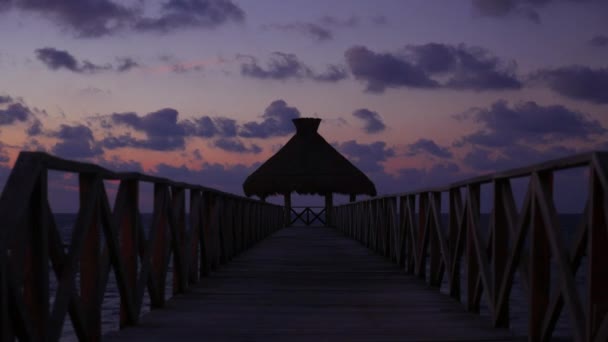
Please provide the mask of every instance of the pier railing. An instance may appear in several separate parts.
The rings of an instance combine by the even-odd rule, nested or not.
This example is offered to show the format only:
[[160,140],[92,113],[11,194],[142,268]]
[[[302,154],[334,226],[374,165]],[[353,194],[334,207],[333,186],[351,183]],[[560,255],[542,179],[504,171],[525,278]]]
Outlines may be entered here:
[[[137,324],[145,294],[149,295],[151,309],[161,308],[165,303],[165,284],[170,263],[172,259],[173,295],[184,292],[219,265],[284,225],[282,207],[237,196],[201,186],[177,182],[138,173],[115,173],[95,165],[64,160],[43,153],[21,152],[0,198],[0,341],[57,341],[60,337],[68,314],[79,341],[98,341],[101,335],[101,307],[111,271],[115,277],[120,298],[120,327]],[[49,202],[48,175],[50,170],[78,174],[79,206],[69,245],[65,249]],[[153,209],[151,227],[145,227],[139,208],[139,188],[142,183],[153,184]],[[119,181],[115,202],[112,208],[104,181]],[[49,281],[52,271],[57,281],[54,298],[50,298]]]
[[[550,341],[562,311],[566,311],[572,337],[579,341],[608,341],[608,153],[591,153],[552,161],[506,172],[487,175],[442,187],[375,198],[335,207],[333,215],[338,229],[399,264],[404,270],[425,280],[429,286],[439,289],[446,281],[449,295],[458,300],[466,295],[466,309],[479,313],[482,297],[496,327],[509,327],[510,297],[517,271],[528,307],[529,322],[527,330],[530,341]],[[556,171],[581,168],[580,176],[586,183],[586,205],[576,229],[565,239],[554,201],[554,186],[560,186],[554,179]],[[489,222],[484,228],[481,222],[481,187],[489,188],[491,207]],[[523,200],[518,203],[512,182],[524,179],[526,191]],[[584,278],[584,285],[576,284],[577,270]],[[461,271],[466,272],[466,278],[461,280]],[[447,203],[447,208],[442,208],[442,202]]]

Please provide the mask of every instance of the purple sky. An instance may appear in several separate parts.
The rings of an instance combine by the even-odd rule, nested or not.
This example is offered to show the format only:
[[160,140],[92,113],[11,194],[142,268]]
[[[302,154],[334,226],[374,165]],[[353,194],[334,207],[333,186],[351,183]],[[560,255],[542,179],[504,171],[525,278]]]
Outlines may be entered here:
[[608,70],[608,1],[604,0],[359,0],[305,1],[263,0],[0,0],[0,186],[20,150],[43,150],[66,158],[96,162],[118,170],[138,170],[240,193],[242,181],[258,165],[272,155],[292,135],[291,117],[306,116],[322,117],[321,134],[374,180],[380,193],[404,191],[589,150],[603,149],[607,146]]

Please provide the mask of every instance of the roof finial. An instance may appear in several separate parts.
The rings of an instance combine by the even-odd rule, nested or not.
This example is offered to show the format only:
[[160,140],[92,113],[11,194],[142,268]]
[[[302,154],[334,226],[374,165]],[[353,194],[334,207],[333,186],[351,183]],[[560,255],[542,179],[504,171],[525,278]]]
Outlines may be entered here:
[[321,119],[317,118],[297,118],[292,120],[295,126],[296,126],[297,134],[311,134],[317,132],[319,126],[321,121]]

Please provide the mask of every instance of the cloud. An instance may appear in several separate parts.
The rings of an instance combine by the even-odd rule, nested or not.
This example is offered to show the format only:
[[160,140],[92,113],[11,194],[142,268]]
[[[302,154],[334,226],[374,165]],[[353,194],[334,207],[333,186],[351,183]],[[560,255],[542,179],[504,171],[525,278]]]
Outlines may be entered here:
[[223,150],[227,152],[230,152],[242,154],[249,153],[254,154],[258,154],[263,150],[258,145],[252,144],[248,147],[241,141],[237,139],[224,138],[220,138],[213,142],[213,146]]
[[294,32],[302,34],[310,37],[316,41],[320,41],[319,42],[331,40],[333,39],[333,35],[332,31],[316,23],[312,23],[296,22],[297,23],[281,24],[271,24],[262,26],[265,29],[269,29],[288,32]]
[[433,80],[422,70],[403,58],[387,53],[376,53],[363,46],[353,46],[345,52],[345,57],[351,72],[357,80],[366,82],[366,91],[373,93],[382,93],[387,88],[405,87],[426,88],[434,88],[440,86],[437,82]]
[[[298,21],[298,22],[275,24],[267,24],[262,26],[262,29],[296,33],[306,36],[317,42],[322,42],[332,40],[334,39],[334,30],[339,29],[351,29],[360,27],[363,21],[359,16],[352,16],[343,18],[326,15],[316,20],[307,22]],[[388,23],[386,17],[382,16],[369,17],[369,23],[374,26],[384,26]]]
[[116,67],[116,71],[119,72],[126,72],[131,70],[132,69],[139,67],[139,64],[131,58],[126,57],[128,58],[118,58],[118,64]]
[[358,143],[355,139],[340,143],[334,143],[336,149],[345,155],[363,172],[383,172],[383,167],[381,163],[385,161],[389,158],[395,156],[395,150],[391,147],[387,147],[386,143],[382,141],[378,141],[367,144]]
[[460,89],[469,89],[477,91],[490,90],[519,89],[522,85],[515,75],[515,63],[509,64],[492,55],[485,49],[478,47],[472,47],[461,44],[455,46],[435,43],[420,45],[411,45],[406,47],[406,51],[412,54],[408,57],[418,66],[428,73],[434,75],[445,75],[449,76],[444,86],[449,88]]
[[297,108],[288,106],[284,100],[275,100],[267,107],[262,115],[263,121],[259,122],[253,121],[244,123],[238,135],[245,138],[266,138],[278,136],[287,136],[295,131],[292,120],[301,116],[300,112]]
[[95,141],[92,130],[88,127],[80,124],[71,126],[63,124],[60,127],[58,131],[52,133],[51,136],[60,139],[58,143],[54,145],[51,151],[55,154],[62,157],[72,159],[89,158],[101,155],[103,152],[102,148]]
[[229,22],[243,22],[245,18],[245,12],[231,0],[168,0],[162,4],[160,16],[155,18],[140,18],[134,25],[135,30],[147,32],[168,33],[176,30],[192,28],[199,28],[212,29]]
[[6,8],[20,10],[26,12],[32,12],[42,16],[54,22],[64,29],[74,32],[77,36],[90,38],[105,36],[116,32],[131,22],[137,16],[137,9],[126,7],[117,2],[109,0],[53,0],[49,1],[37,0],[25,0],[9,1],[5,4]]
[[115,0],[18,0],[11,1],[4,0],[4,3],[0,2],[0,12],[12,9],[43,16],[67,31],[74,33],[77,37],[86,38],[96,38],[115,34],[126,31],[168,33],[182,29],[193,28],[212,29],[229,22],[242,22],[245,17],[244,11],[230,0],[168,0],[161,3],[159,16],[153,17],[145,16],[146,10],[144,1],[137,1],[137,5],[128,7]]
[[606,35],[597,35],[588,41],[589,45],[596,47],[608,47],[608,36]]
[[43,126],[41,121],[37,119],[35,119],[31,126],[26,130],[26,134],[30,137],[41,135],[43,132]]
[[117,137],[113,136],[106,137],[102,142],[103,146],[109,149],[128,147],[142,148],[161,151],[165,151],[181,149],[185,149],[185,138],[187,135],[187,130],[183,123],[179,123],[177,119],[179,114],[176,109],[166,108],[153,112],[149,113],[141,117],[132,112],[126,113],[115,113],[111,115],[111,120],[114,124],[127,126],[146,135],[146,139],[137,139],[128,134],[122,135]]
[[557,68],[540,70],[531,75],[531,79],[546,85],[551,89],[563,96],[573,99],[586,101],[598,104],[608,104],[608,73],[608,68],[599,68],[595,69],[584,66],[573,65]]
[[4,104],[13,102],[13,99],[9,96],[8,95],[4,96],[0,95],[0,104]]
[[188,134],[190,135],[207,138],[218,137],[216,136],[227,138],[237,136],[238,127],[236,120],[223,117],[218,117],[212,118],[208,116],[202,116],[184,124],[184,126]]
[[452,158],[453,154],[447,147],[442,147],[436,144],[433,140],[429,139],[422,138],[407,146],[408,149],[405,155],[408,156],[414,156],[424,154],[431,155],[443,159]]
[[518,16],[536,23],[540,23],[540,15],[537,10],[541,7],[552,1],[550,0],[472,0],[472,4],[475,11],[482,16],[497,17]]
[[89,74],[113,70],[120,73],[128,71],[139,66],[139,64],[130,58],[117,58],[118,63],[116,67],[114,67],[110,64],[100,65],[85,60],[80,62],[71,54],[68,51],[55,49],[56,48],[46,47],[35,50],[36,57],[51,70],[57,71],[55,70],[65,69],[76,73]]
[[354,111],[352,114],[355,117],[362,120],[365,123],[363,128],[365,132],[371,134],[380,132],[385,130],[386,128],[385,124],[383,123],[382,118],[378,113],[365,108],[361,108]]
[[309,67],[298,59],[295,54],[279,52],[273,52],[265,68],[258,63],[257,59],[251,56],[240,55],[238,58],[244,60],[241,64],[241,75],[248,77],[257,79],[276,80],[301,79],[309,79],[321,82],[336,82],[345,79],[347,75],[346,71],[342,67],[334,65],[329,65],[327,70],[323,73],[317,74]]
[[450,45],[435,43],[420,45],[407,45],[402,53],[376,53],[363,46],[352,47],[344,53],[351,72],[356,79],[366,83],[366,91],[373,93],[382,93],[388,88],[406,87],[431,89],[436,88],[447,88],[461,90],[472,90],[476,91],[521,89],[522,84],[515,75],[515,63],[506,63],[491,54],[485,49],[478,47],[470,47],[463,44],[457,45]]
[[560,105],[543,106],[531,101],[518,103],[512,106],[508,105],[506,101],[502,100],[494,103],[490,108],[473,110],[472,115],[473,121],[481,125],[481,129],[471,134],[464,136],[457,144],[469,143],[473,145],[489,147],[497,147],[506,146],[516,143],[540,144],[557,143],[567,140],[576,140],[581,141],[590,140],[594,137],[604,134],[606,130],[599,121],[593,120],[583,113],[577,112]]
[[[32,110],[23,104],[18,102],[13,103],[5,102],[6,103],[11,103],[4,109],[0,109],[0,126],[4,126],[11,125],[17,122],[24,122],[28,120],[34,116]],[[5,97],[9,102],[13,100],[9,97]]]

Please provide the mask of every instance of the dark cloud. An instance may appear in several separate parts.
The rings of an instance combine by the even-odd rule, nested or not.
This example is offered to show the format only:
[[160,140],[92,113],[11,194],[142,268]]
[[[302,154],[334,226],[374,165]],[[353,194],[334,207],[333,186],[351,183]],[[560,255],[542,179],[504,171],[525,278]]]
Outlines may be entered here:
[[326,72],[316,74],[312,73],[309,75],[311,79],[321,82],[325,82],[334,83],[348,78],[348,73],[344,67],[337,65],[328,65]]
[[333,35],[332,31],[318,24],[314,23],[310,23],[296,22],[297,23],[281,24],[276,24],[264,25],[263,28],[281,31],[290,32],[294,32],[302,34],[310,37],[316,41],[323,42],[321,41],[333,40]]
[[35,119],[31,126],[26,130],[27,135],[31,137],[41,135],[43,132],[43,128],[41,120]]
[[384,131],[386,127],[382,120],[382,117],[378,113],[365,108],[361,108],[354,111],[352,114],[355,117],[362,120],[365,123],[363,128],[365,132],[370,134],[379,132]]
[[185,145],[185,138],[187,135],[187,129],[183,123],[178,122],[178,113],[175,109],[169,108],[165,108],[145,115],[140,117],[135,113],[115,113],[111,115],[111,119],[114,124],[123,125],[127,126],[146,135],[146,139],[137,139],[128,134],[116,137],[114,136],[106,137],[102,142],[103,146],[109,149],[128,147],[142,148],[161,151],[184,149]]
[[0,95],[0,104],[4,104],[13,102],[13,99],[9,96],[4,96]]
[[452,158],[453,154],[447,147],[442,147],[436,144],[433,140],[429,139],[422,138],[407,146],[408,149],[405,156],[412,156],[419,155],[423,154],[430,155],[440,158]]
[[33,113],[31,109],[19,102],[14,103],[6,102],[7,103],[11,103],[4,109],[0,109],[0,126],[11,125],[17,122],[24,122],[33,117]]
[[238,153],[242,154],[249,153],[254,154],[258,154],[263,150],[259,146],[255,144],[251,144],[250,146],[246,146],[243,142],[237,139],[224,138],[220,138],[213,142],[213,146],[228,152]]
[[131,58],[126,57],[128,58],[120,58],[118,59],[118,63],[116,67],[116,71],[119,72],[126,72],[138,67],[139,67],[139,65],[136,61]]
[[376,53],[362,46],[356,46],[347,50],[345,54],[348,66],[355,78],[366,83],[366,91],[374,93],[381,93],[387,88],[407,87],[418,88],[446,88],[478,91],[519,89],[523,84],[515,77],[515,63],[505,63],[481,47],[471,47],[461,44],[457,46],[435,43],[421,45],[410,45],[406,47],[403,53]]
[[515,75],[515,63],[507,64],[491,54],[485,49],[478,47],[470,47],[463,44],[455,46],[435,43],[420,45],[411,45],[406,47],[414,63],[428,73],[449,76],[444,85],[449,88],[460,89],[469,89],[478,91],[489,90],[520,89],[522,84]]
[[604,35],[597,35],[590,39],[589,41],[589,45],[596,47],[608,47],[608,36]]
[[190,135],[208,138],[217,137],[229,138],[237,136],[238,127],[236,120],[223,117],[216,117],[212,118],[208,116],[202,116],[184,124],[187,132]]
[[137,62],[130,58],[118,58],[118,65],[114,68],[111,64],[99,65],[86,60],[80,62],[71,54],[68,51],[55,49],[56,48],[47,47],[35,50],[37,59],[44,63],[50,70],[56,70],[65,69],[76,73],[91,74],[106,71],[114,70],[118,72],[126,72],[139,66]]
[[387,53],[376,53],[363,46],[357,46],[349,48],[345,53],[346,60],[351,72],[357,80],[366,82],[366,92],[381,93],[387,88],[405,87],[428,88],[434,88],[440,86],[437,82],[433,80],[422,70],[403,58]]
[[38,14],[43,16],[79,37],[88,38],[94,38],[110,35],[127,30],[167,33],[180,29],[195,28],[212,29],[229,22],[243,22],[245,15],[244,11],[230,0],[168,0],[161,3],[159,17],[144,17],[144,3],[139,1],[137,6],[129,7],[125,6],[117,0],[4,0],[0,4],[0,11],[9,9],[13,9]]
[[141,18],[135,23],[134,28],[139,31],[149,31],[163,33],[168,33],[176,30],[192,28],[203,28],[210,29],[215,28],[229,22],[242,22],[245,18],[245,14],[243,10],[231,0],[168,0],[162,4],[160,17],[154,18]]
[[278,136],[287,136],[295,131],[292,121],[292,119],[299,118],[301,115],[298,109],[294,107],[289,107],[284,100],[275,100],[265,110],[262,116],[263,121],[259,122],[252,121],[244,124],[239,132],[239,136],[247,138],[266,138]]
[[83,125],[76,125],[72,126],[68,125],[61,125],[59,130],[50,134],[54,137],[59,139],[59,141],[52,149],[52,153],[62,157],[72,159],[89,158],[101,155],[103,152],[102,148],[95,141],[92,130],[88,127]]
[[595,69],[584,66],[567,66],[558,68],[541,70],[535,73],[531,77],[532,80],[546,85],[554,91],[566,97],[578,100],[582,100],[598,104],[608,104],[608,68],[599,68]]
[[472,4],[474,9],[477,14],[484,16],[501,18],[510,17],[517,17],[526,19],[538,24],[541,22],[541,16],[540,11],[550,5],[559,3],[570,4],[589,4],[593,3],[600,4],[604,4],[603,0],[472,0]]
[[465,136],[457,144],[469,143],[473,145],[489,147],[500,147],[520,143],[536,144],[557,143],[567,140],[589,140],[598,135],[604,134],[606,130],[597,120],[593,120],[584,114],[559,105],[541,106],[534,102],[522,102],[510,107],[506,101],[498,101],[489,108],[485,109],[476,109],[470,114],[473,120],[482,126],[480,130]]
[[350,140],[342,143],[334,143],[335,148],[346,156],[360,169],[364,172],[383,172],[383,167],[381,163],[385,161],[389,158],[395,156],[395,150],[391,147],[387,147],[386,142],[378,141],[368,144],[361,144],[354,140]]
[[279,80],[296,79],[310,79],[322,82],[336,82],[345,79],[347,75],[346,71],[342,67],[334,65],[329,65],[327,71],[319,74],[314,72],[311,68],[299,60],[295,54],[275,52],[272,55],[265,68],[258,63],[257,59],[251,56],[246,56],[242,55],[238,56],[243,61],[241,65],[241,75],[252,78],[261,79]]
[[483,16],[496,17],[518,16],[529,20],[535,23],[540,23],[540,15],[538,12],[538,8],[543,6],[552,1],[550,0],[472,0],[473,7],[477,13]]
[[109,0],[11,0],[5,0],[5,7],[35,13],[47,18],[56,23],[61,27],[75,33],[78,37],[99,37],[111,34],[124,27],[136,18],[138,12],[136,9],[123,6],[120,2]]

